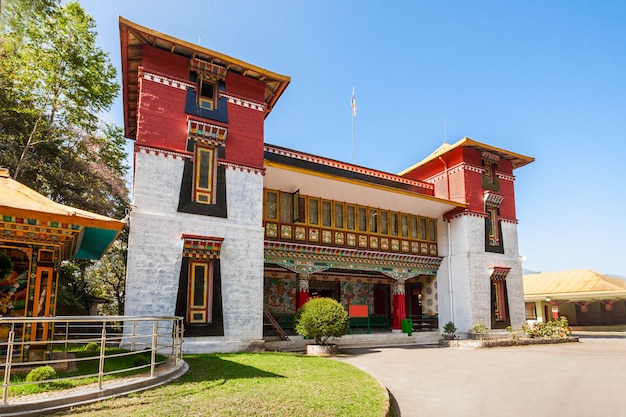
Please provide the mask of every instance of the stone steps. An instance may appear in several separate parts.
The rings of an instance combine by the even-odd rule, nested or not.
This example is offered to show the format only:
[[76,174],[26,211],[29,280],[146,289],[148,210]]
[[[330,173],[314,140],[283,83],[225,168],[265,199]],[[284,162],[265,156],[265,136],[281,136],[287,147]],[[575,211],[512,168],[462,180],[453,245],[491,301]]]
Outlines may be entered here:
[[[409,336],[404,333],[389,332],[387,333],[357,334],[349,334],[342,337],[337,342],[339,349],[378,347],[403,346],[426,344],[437,344],[441,335],[437,332],[416,332]],[[289,336],[290,341],[284,341],[277,338],[265,337],[265,351],[305,352],[307,344],[313,343],[313,340],[307,340],[299,336]]]

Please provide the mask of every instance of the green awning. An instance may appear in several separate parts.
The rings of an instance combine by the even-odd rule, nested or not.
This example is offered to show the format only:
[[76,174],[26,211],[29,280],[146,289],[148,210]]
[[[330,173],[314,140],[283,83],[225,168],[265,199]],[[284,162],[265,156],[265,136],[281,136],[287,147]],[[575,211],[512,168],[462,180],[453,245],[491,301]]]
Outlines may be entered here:
[[72,258],[85,259],[89,259],[93,260],[100,259],[116,238],[119,232],[117,230],[113,230],[89,227],[84,227],[79,238],[76,251]]

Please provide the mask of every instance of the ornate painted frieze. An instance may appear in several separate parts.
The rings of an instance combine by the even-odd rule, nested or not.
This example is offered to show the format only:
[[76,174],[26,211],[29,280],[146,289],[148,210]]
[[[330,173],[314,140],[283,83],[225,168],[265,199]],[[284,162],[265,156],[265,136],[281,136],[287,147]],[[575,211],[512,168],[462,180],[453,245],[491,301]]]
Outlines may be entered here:
[[159,84],[167,86],[186,91],[189,88],[195,88],[195,85],[191,84],[191,83],[178,80],[159,74],[151,72],[143,71],[142,68],[139,72],[139,77],[149,81],[155,82]]
[[266,112],[266,105],[263,103],[259,103],[251,101],[246,99],[240,98],[228,93],[220,92],[220,97],[226,98],[228,103],[233,104],[254,110],[262,112]]
[[511,268],[509,267],[496,266],[493,266],[489,267],[490,272],[491,270],[490,278],[495,281],[498,280],[504,280],[506,279]]
[[332,268],[351,270],[376,271],[396,279],[403,280],[419,275],[435,275],[442,261],[442,257],[412,255],[396,253],[388,253],[353,249],[289,243],[285,242],[265,241],[265,262],[276,264],[295,272],[305,271],[310,274]]
[[219,259],[221,247],[224,239],[217,237],[199,236],[183,234],[181,237],[184,241],[183,250],[183,256],[198,259]]
[[241,172],[245,171],[249,173],[259,174],[264,175],[266,169],[262,168],[253,167],[234,163],[223,160],[218,160],[218,165],[226,167],[236,171],[237,170]]
[[155,148],[142,145],[134,145],[137,146],[138,152],[155,155],[156,156],[163,156],[167,158],[178,159],[183,160],[192,156],[192,154],[160,149]]
[[227,134],[227,129],[224,127],[211,124],[191,119],[188,119],[188,137],[196,141],[220,146],[224,146]]
[[497,164],[500,159],[500,156],[490,152],[484,151],[482,152],[481,153],[481,158],[487,163],[493,164]]
[[190,70],[196,72],[201,75],[205,78],[215,81],[224,81],[226,78],[227,69],[224,67],[198,58],[194,58],[190,60]]
[[484,193],[484,201],[487,207],[499,207],[502,202],[504,198],[501,194],[495,193],[492,191],[486,190]]

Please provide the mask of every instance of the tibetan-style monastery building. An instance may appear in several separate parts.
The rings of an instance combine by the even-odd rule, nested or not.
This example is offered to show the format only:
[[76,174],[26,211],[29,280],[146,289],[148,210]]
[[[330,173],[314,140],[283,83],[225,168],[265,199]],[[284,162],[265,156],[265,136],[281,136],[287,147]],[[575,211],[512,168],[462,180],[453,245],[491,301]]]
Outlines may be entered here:
[[291,79],[208,49],[179,40],[120,18],[125,126],[126,136],[134,140],[134,206],[130,220],[126,313],[133,316],[178,315],[185,319],[185,348],[186,352],[239,351],[263,346],[265,316],[285,326],[293,325],[293,315],[311,297],[324,296],[336,299],[345,306],[365,306],[373,326],[399,332],[404,318],[437,332],[447,322],[452,320],[463,333],[481,318],[491,329],[520,328],[525,321],[521,265],[519,257],[513,171],[535,159],[467,138],[442,146],[426,159],[396,175],[265,143],[264,123]]
[[[10,177],[8,170],[0,168],[0,317],[46,317],[55,315],[58,286],[58,270],[62,261],[72,258],[89,259],[99,259],[117,237],[125,223],[107,217],[54,202]],[[41,325],[37,330],[29,325],[23,327],[20,337],[31,342],[43,342],[51,338],[52,326]],[[0,328],[0,341],[4,338],[5,328]]]

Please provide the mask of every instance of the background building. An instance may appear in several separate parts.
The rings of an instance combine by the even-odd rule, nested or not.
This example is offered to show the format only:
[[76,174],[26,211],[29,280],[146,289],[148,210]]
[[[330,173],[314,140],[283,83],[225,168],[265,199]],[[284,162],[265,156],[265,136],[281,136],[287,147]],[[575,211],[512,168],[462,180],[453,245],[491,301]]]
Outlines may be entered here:
[[547,321],[557,319],[561,316],[565,316],[571,326],[609,326],[626,324],[626,280],[619,278],[609,277],[590,270],[574,270],[546,273],[524,274],[524,297],[526,308],[526,318],[530,321]]

